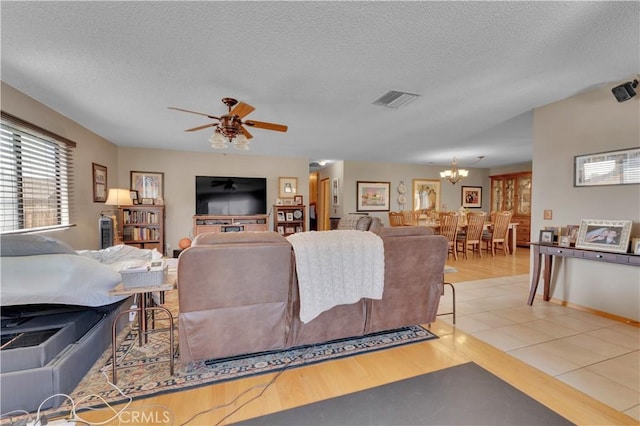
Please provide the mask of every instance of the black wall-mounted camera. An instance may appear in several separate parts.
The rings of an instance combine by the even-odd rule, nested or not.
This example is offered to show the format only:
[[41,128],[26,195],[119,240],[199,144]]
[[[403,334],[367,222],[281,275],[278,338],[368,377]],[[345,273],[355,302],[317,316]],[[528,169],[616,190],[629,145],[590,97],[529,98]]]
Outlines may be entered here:
[[618,102],[622,102],[626,101],[630,99],[636,95],[636,91],[634,90],[638,85],[638,80],[633,80],[633,82],[627,82],[621,85],[614,87],[612,90],[613,95],[615,96]]

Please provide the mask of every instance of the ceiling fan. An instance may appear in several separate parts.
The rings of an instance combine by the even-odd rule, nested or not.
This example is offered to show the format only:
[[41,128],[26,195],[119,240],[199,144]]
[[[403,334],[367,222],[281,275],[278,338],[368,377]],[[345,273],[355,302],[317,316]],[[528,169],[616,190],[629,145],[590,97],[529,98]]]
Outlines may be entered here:
[[216,128],[213,135],[209,140],[213,148],[226,148],[228,143],[232,143],[236,149],[245,150],[249,149],[249,140],[253,137],[244,126],[273,130],[282,132],[286,132],[288,128],[286,125],[250,120],[241,120],[256,109],[254,107],[243,102],[239,102],[235,99],[226,97],[221,100],[228,108],[228,113],[219,117],[208,114],[175,107],[168,107],[171,109],[201,115],[218,121],[184,130],[187,131],[196,131],[212,127]]

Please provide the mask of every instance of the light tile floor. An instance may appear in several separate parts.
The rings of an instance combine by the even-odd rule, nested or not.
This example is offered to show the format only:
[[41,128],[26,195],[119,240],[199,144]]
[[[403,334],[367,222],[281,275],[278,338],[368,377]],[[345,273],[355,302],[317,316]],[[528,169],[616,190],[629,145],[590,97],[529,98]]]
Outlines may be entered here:
[[[533,366],[616,409],[640,421],[640,328],[572,308],[562,306],[536,298],[532,307],[526,304],[529,291],[529,275],[522,275],[466,282],[455,283],[457,316],[456,327],[497,348]],[[452,300],[449,286],[445,286],[445,294],[440,302],[439,312],[450,312]],[[452,315],[443,315],[438,318],[452,324]]]

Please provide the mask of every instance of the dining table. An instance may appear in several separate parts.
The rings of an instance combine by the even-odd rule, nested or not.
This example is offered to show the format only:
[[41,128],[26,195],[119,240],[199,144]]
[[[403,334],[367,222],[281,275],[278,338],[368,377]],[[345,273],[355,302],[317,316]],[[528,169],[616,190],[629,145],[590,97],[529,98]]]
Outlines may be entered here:
[[[508,229],[508,236],[507,240],[510,254],[515,254],[517,245],[516,244],[516,236],[518,223],[510,222]],[[440,227],[440,223],[437,221],[430,221],[425,219],[421,219],[418,224],[420,226],[426,226],[433,229],[437,233]],[[483,226],[484,230],[490,230],[494,224],[492,222],[485,222]],[[466,224],[458,225],[459,230],[465,231],[467,226]]]

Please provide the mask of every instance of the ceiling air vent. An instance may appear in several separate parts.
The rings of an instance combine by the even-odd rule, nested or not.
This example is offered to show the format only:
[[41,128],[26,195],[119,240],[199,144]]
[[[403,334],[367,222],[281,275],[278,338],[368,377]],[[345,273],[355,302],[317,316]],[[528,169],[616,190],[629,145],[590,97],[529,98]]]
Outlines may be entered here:
[[407,104],[415,99],[420,95],[403,92],[395,91],[390,91],[372,103],[378,105],[384,106],[390,108],[398,108]]

